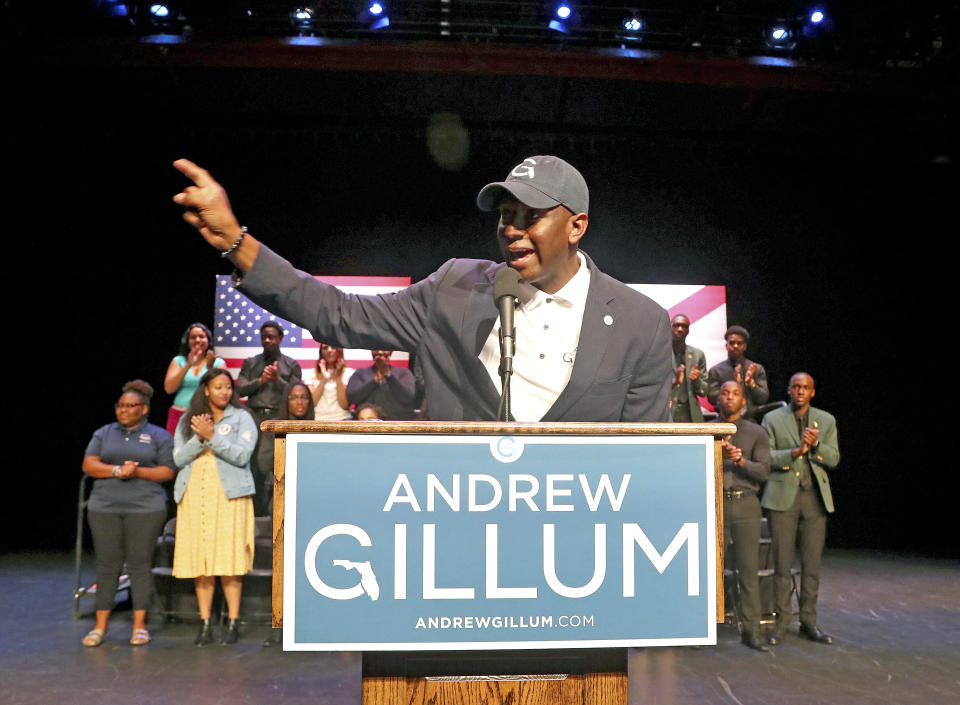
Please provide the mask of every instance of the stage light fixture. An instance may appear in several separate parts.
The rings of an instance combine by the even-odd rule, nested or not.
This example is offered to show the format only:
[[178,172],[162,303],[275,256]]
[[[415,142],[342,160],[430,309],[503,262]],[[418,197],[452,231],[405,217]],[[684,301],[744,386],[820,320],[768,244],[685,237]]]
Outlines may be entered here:
[[564,2],[556,4],[548,24],[549,29],[562,33],[567,33],[574,20],[574,9],[572,4]]
[[619,39],[624,41],[637,42],[642,40],[646,26],[646,20],[638,13],[632,11],[622,18],[620,25],[620,30],[617,35]]
[[803,19],[803,23],[799,32],[803,38],[812,42],[818,42],[833,32],[834,26],[832,18],[825,7],[821,5],[811,7],[806,15]]
[[296,29],[309,29],[313,27],[315,12],[314,8],[310,6],[295,6],[291,11],[290,16],[291,22]]
[[361,6],[359,21],[369,29],[373,31],[385,28],[389,26],[390,22],[387,3],[383,0],[364,0]]
[[787,23],[775,23],[768,27],[765,33],[764,42],[768,48],[776,50],[792,50],[796,45],[796,40],[794,32]]
[[178,20],[179,10],[173,3],[164,3],[152,2],[140,5],[138,9],[140,13],[146,8],[146,23],[151,27],[162,32],[168,32],[174,27]]

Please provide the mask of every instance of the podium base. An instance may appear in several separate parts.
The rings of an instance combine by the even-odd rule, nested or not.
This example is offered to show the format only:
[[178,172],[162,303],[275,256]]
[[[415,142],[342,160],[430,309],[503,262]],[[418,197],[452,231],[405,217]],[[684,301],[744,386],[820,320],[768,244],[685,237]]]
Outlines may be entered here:
[[444,703],[498,705],[627,705],[627,653],[625,648],[567,649],[545,650],[436,652],[364,652],[362,659],[362,705],[393,705],[400,702],[409,705],[440,705]]

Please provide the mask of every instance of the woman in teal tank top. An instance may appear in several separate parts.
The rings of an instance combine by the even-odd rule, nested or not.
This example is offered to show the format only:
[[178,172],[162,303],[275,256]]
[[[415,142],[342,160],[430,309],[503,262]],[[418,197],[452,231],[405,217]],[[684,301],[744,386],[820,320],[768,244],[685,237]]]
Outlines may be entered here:
[[180,418],[188,406],[193,395],[199,385],[200,380],[209,369],[222,367],[226,364],[224,360],[216,355],[212,342],[212,334],[209,328],[200,322],[189,325],[180,339],[180,353],[171,360],[164,381],[164,389],[168,394],[175,395],[168,416],[166,428],[171,434],[175,433],[176,428]]

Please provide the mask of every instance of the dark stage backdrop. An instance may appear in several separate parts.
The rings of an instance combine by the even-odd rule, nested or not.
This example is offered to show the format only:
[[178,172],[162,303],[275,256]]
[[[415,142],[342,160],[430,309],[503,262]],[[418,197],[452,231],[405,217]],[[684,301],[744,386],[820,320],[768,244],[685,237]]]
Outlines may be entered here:
[[[952,167],[939,167],[887,140],[887,126],[806,109],[827,130],[804,129],[802,117],[784,116],[755,129],[748,121],[676,120],[677,115],[712,110],[717,100],[698,91],[672,94],[664,105],[639,107],[646,86],[526,79],[505,80],[484,105],[471,102],[474,78],[222,70],[152,72],[62,65],[32,69],[13,78],[13,123],[2,131],[8,176],[3,277],[10,314],[6,339],[7,507],[2,549],[66,548],[72,544],[81,456],[92,431],[113,419],[112,404],[125,380],[142,376],[158,389],[150,419],[162,426],[170,399],[162,390],[163,375],[186,323],[212,320],[213,276],[230,270],[182,220],[171,198],[185,182],[169,163],[184,155],[209,168],[227,188],[242,223],[272,247],[312,273],[426,276],[450,256],[495,257],[495,217],[476,211],[476,192],[528,154],[556,153],[580,167],[591,187],[592,213],[584,248],[607,273],[632,282],[724,284],[728,292],[728,319],[752,331],[749,356],[768,367],[773,399],[783,398],[790,373],[806,369],[818,380],[815,404],[837,415],[843,460],[833,479],[838,510],[830,526],[830,545],[957,555],[949,508],[958,486],[948,425],[956,384],[956,355],[948,333],[956,327],[953,249],[948,246],[957,196]],[[425,127],[433,109],[463,113],[470,140],[470,158],[459,172],[439,169],[427,153]],[[593,103],[591,86],[619,99]],[[618,105],[615,121],[597,117]]]

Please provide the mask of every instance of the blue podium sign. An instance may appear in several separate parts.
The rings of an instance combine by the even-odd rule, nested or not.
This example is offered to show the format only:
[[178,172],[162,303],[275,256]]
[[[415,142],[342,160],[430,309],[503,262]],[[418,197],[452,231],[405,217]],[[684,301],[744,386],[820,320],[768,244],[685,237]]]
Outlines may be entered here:
[[716,581],[713,437],[707,436],[476,436],[292,434],[286,444],[284,575],[284,648],[288,650],[439,650],[716,644]]

